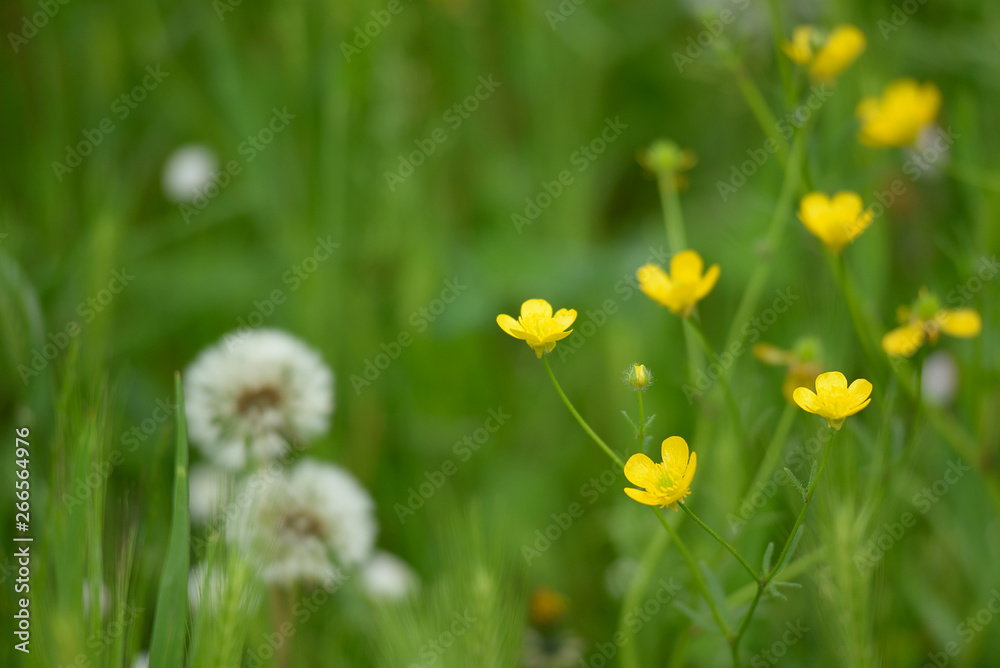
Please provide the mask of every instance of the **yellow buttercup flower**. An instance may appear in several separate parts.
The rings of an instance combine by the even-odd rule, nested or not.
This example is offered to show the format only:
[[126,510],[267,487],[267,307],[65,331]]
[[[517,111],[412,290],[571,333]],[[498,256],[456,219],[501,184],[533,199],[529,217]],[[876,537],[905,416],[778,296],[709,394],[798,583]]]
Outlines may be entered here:
[[847,417],[856,414],[870,403],[870,396],[873,388],[871,383],[864,379],[856,379],[849,387],[846,378],[842,373],[834,371],[820,374],[815,381],[816,393],[802,386],[794,390],[793,399],[798,406],[807,412],[819,415],[827,419],[828,424],[831,428],[839,430]]
[[806,25],[796,27],[791,42],[783,42],[782,48],[791,60],[801,65],[808,65],[810,76],[814,81],[831,82],[844,70],[854,62],[866,48],[866,38],[858,28],[852,25],[844,24],[835,27],[825,38],[821,32],[812,26]]
[[662,305],[667,307],[674,313],[684,317],[690,315],[697,303],[709,293],[717,282],[720,272],[719,265],[714,265],[704,272],[704,263],[700,255],[692,250],[686,250],[675,254],[671,260],[669,276],[660,266],[653,264],[644,265],[637,272],[640,288],[645,294]]
[[894,81],[887,85],[880,97],[866,97],[857,106],[856,115],[860,121],[859,141],[864,144],[877,147],[911,146],[915,143],[922,128],[934,122],[940,109],[941,97],[939,89],[931,82],[920,84],[912,79],[907,78]]
[[638,453],[631,456],[624,467],[625,476],[629,482],[645,489],[624,488],[625,493],[635,501],[649,506],[669,507],[676,511],[678,502],[683,503],[685,497],[690,494],[690,485],[696,469],[697,459],[696,453],[689,453],[689,446],[682,437],[672,436],[663,441],[661,447],[662,463],[657,464],[644,454]]
[[971,308],[941,309],[938,298],[922,287],[912,308],[902,307],[898,310],[898,318],[902,325],[886,334],[882,340],[883,349],[889,356],[910,357],[925,343],[935,344],[941,333],[960,338],[970,338],[980,335],[982,328],[981,316]]
[[854,241],[872,223],[873,215],[870,210],[865,210],[861,198],[855,192],[843,191],[835,194],[832,198],[821,192],[813,192],[806,195],[801,201],[798,216],[800,220],[809,231],[823,242],[832,253],[840,253],[844,246]]
[[502,314],[497,316],[497,323],[508,334],[516,338],[524,340],[535,352],[539,358],[545,353],[553,350],[557,342],[573,332],[567,329],[577,318],[577,311],[570,309],[561,309],[553,315],[552,306],[544,299],[529,299],[522,304],[520,318],[516,320],[508,315]]

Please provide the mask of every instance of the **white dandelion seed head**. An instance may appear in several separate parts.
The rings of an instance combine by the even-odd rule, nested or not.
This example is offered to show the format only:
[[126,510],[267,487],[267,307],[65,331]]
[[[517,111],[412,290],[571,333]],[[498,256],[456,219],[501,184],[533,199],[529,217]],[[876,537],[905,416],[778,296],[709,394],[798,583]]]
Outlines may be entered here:
[[371,554],[378,530],[373,499],[357,480],[346,470],[331,464],[304,459],[288,470],[258,472],[247,480],[247,489],[256,491],[255,501],[231,536],[262,557],[261,571],[265,581],[288,586],[295,581],[329,585],[339,582],[343,576],[341,569],[361,565]]
[[263,462],[282,456],[292,447],[302,447],[328,430],[334,401],[333,374],[319,354],[294,337],[280,330],[260,329],[228,335],[220,342],[202,352],[188,368],[185,375],[185,402],[190,440],[219,467],[235,470],[243,468],[250,462]]
[[203,193],[205,188],[211,183],[215,171],[218,167],[218,160],[215,153],[209,147],[199,144],[188,144],[178,148],[169,155],[164,166],[162,177],[162,186],[166,197],[175,203],[190,202]]
[[361,579],[365,590],[372,599],[397,600],[405,598],[415,591],[419,586],[419,581],[415,572],[410,565],[395,555],[384,551],[375,551],[362,568]]

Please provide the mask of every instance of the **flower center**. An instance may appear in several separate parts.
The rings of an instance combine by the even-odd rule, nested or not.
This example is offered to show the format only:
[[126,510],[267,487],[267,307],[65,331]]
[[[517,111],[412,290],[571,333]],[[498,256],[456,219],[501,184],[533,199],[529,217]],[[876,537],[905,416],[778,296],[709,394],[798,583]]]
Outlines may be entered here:
[[265,386],[260,388],[245,391],[237,398],[236,407],[237,412],[242,415],[246,415],[250,413],[260,413],[272,408],[276,408],[281,404],[282,396],[278,390],[272,386]]
[[289,511],[280,518],[278,526],[278,531],[282,533],[291,533],[301,536],[314,536],[320,538],[324,536],[325,532],[322,523],[317,516],[306,509],[301,508],[297,508]]

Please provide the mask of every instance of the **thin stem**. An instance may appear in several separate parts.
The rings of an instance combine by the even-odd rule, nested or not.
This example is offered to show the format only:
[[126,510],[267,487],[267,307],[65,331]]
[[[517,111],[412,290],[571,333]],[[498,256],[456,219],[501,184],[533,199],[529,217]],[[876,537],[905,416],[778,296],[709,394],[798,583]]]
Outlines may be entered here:
[[873,324],[865,322],[864,315],[856,299],[842,252],[829,256],[832,264],[834,274],[838,287],[844,298],[856,334],[866,355],[874,365],[880,365],[884,362],[883,358],[875,353],[873,341],[869,333],[876,331]]
[[731,644],[734,660],[738,660],[738,645],[749,625],[753,615],[764,591],[769,583],[775,578],[781,569],[796,534],[803,521],[815,491],[825,469],[832,445],[838,432],[831,429],[830,437],[825,447],[823,456],[815,477],[811,482],[807,490],[803,505],[780,553],[772,569],[757,581],[757,587],[749,608],[741,623]]
[[786,104],[789,108],[794,105],[796,97],[788,60],[781,49],[781,43],[785,37],[778,0],[767,0],[768,12],[773,34],[776,58],[779,68]]
[[755,475],[745,492],[744,497],[750,494],[762,481],[767,476],[773,471],[777,460],[781,454],[785,440],[791,428],[796,412],[796,407],[787,401],[772,438],[766,450],[765,454]]
[[659,508],[653,507],[653,511],[686,561],[695,583],[708,605],[717,624],[728,641],[732,639],[727,625],[716,605],[709,593],[701,572],[689,551],[678,535],[666,520]]
[[638,668],[636,643],[629,642],[635,635],[638,629],[632,624],[625,621],[638,606],[640,597],[647,586],[668,544],[669,535],[656,532],[650,539],[637,571],[633,577],[623,600],[618,622],[618,632],[626,639],[620,643],[621,651],[621,664],[623,668]]
[[684,320],[694,331],[711,363],[716,365],[720,370],[718,381],[722,387],[738,438],[743,445],[747,443],[746,433],[743,428],[738,406],[729,384],[728,379],[711,346],[708,342],[700,326],[694,319],[689,317]]
[[760,576],[738,551],[704,522],[685,504],[681,503],[680,506],[692,519],[736,558],[753,579],[759,581]]
[[742,63],[734,53],[724,55],[723,60],[735,78],[739,89],[750,109],[752,114],[767,137],[777,144],[777,155],[783,166],[788,162],[789,147],[785,137],[779,132],[777,119],[756,84],[746,71]]
[[811,502],[814,497],[814,493],[825,469],[832,446],[838,431],[831,429],[830,438],[827,442],[817,473],[807,490],[802,508],[790,532],[783,548],[770,572],[766,574],[763,580],[763,586],[765,586],[776,577],[791,546],[795,535],[802,523]]
[[555,388],[569,410],[584,430],[595,442],[620,468],[624,469],[624,463],[591,428],[589,425],[574,407],[560,386],[553,373],[547,357],[543,356],[544,365]]
[[639,409],[639,416],[638,433],[637,435],[639,448],[638,452],[644,452],[645,436],[645,420],[643,400],[642,396],[643,394],[643,389],[637,390]]
[[671,170],[658,173],[657,178],[662,210],[669,250],[672,255],[687,248],[686,236],[682,211],[676,184],[676,173]]

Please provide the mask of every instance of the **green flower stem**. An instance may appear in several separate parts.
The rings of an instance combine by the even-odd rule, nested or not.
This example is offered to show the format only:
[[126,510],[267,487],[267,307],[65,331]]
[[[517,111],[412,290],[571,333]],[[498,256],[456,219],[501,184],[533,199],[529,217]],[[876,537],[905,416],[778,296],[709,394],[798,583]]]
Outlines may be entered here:
[[734,76],[739,89],[758,124],[768,138],[777,143],[777,155],[783,166],[788,163],[789,149],[786,139],[779,131],[776,117],[770,108],[756,84],[747,72],[737,55],[730,51],[723,54],[723,61]]
[[767,4],[769,17],[772,29],[776,60],[778,64],[785,98],[785,102],[788,107],[793,107],[796,99],[795,87],[790,74],[790,66],[788,59],[782,51],[781,44],[785,37],[778,0],[768,0]]
[[621,650],[621,662],[622,668],[639,668],[636,643],[630,641],[636,636],[632,625],[625,622],[631,611],[635,610],[639,606],[641,597],[652,577],[656,566],[660,561],[668,543],[669,534],[656,532],[652,535],[644,553],[638,569],[631,581],[622,602],[618,622],[618,632],[626,639],[620,644]]
[[845,263],[843,253],[833,254],[828,252],[828,257],[831,263],[836,281],[846,303],[851,320],[858,338],[866,355],[875,367],[884,365],[884,357],[876,353],[875,345],[870,333],[877,331],[877,327],[873,323],[865,321],[865,316],[857,301],[852,282]]
[[709,593],[701,572],[686,546],[675,531],[666,520],[659,508],[653,507],[653,511],[684,558],[691,572],[696,585],[702,595],[705,599],[715,620],[727,641],[732,642],[732,637],[725,621]]
[[729,384],[725,371],[719,362],[711,346],[708,342],[700,326],[694,319],[689,317],[684,320],[694,332],[711,363],[719,367],[720,372],[718,381],[722,387],[738,438],[743,445],[748,444],[746,434],[743,428],[738,406]]
[[639,407],[639,412],[638,435],[637,434],[639,448],[637,452],[644,452],[645,436],[645,419],[642,395],[643,395],[643,390],[637,390]]
[[584,430],[594,441],[620,468],[624,469],[624,463],[591,428],[574,407],[560,386],[553,373],[547,357],[543,356],[544,365],[555,388],[569,410]]
[[759,580],[760,576],[739,552],[735,548],[719,535],[704,522],[683,502],[678,505],[701,527],[735,557],[754,580]]
[[[663,216],[669,252],[675,254],[688,248],[682,210],[676,184],[676,172],[671,170],[657,173],[657,178]],[[691,382],[695,383],[695,375],[700,365],[701,360],[690,334],[685,331],[684,336],[688,352],[689,366],[689,375]]]
[[[778,248],[788,222],[792,215],[795,195],[800,186],[805,152],[806,132],[800,132],[794,140],[788,165],[785,170],[784,177],[775,208],[770,221],[764,244],[768,257],[772,257]],[[758,304],[762,292],[766,285],[773,263],[769,261],[756,262],[756,267],[750,277],[733,318],[733,324],[727,337],[726,350],[732,349],[733,345],[742,340],[742,329],[750,320]]]
[[657,173],[657,178],[662,210],[670,253],[676,253],[686,249],[687,245],[683,216],[676,184],[677,173],[671,170]]
[[766,587],[779,573],[797,532],[802,524],[819,482],[825,469],[832,446],[838,432],[831,428],[831,434],[826,446],[816,475],[807,489],[803,505],[779,555],[770,571],[762,576],[758,582],[756,592],[732,642],[732,650],[735,662],[738,658],[738,645],[749,625],[757,606]]

